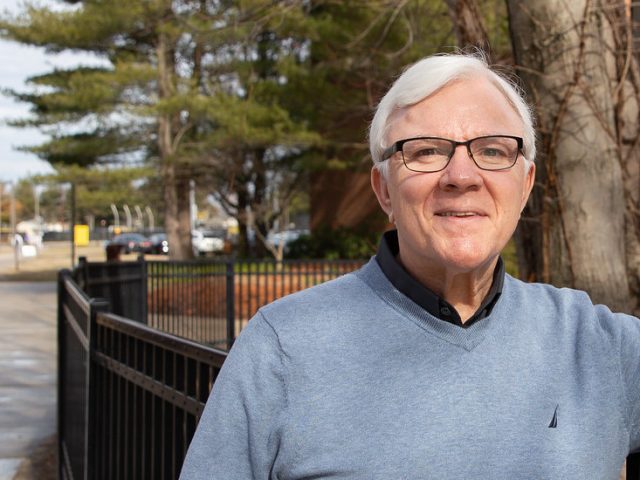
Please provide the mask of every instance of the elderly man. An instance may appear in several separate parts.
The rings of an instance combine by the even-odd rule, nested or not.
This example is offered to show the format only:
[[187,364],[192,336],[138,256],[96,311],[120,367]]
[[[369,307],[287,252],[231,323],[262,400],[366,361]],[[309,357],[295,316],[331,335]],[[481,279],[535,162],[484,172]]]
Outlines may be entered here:
[[372,184],[380,204],[398,230],[385,233],[376,256],[359,271],[278,301],[261,309],[237,341],[217,380],[185,462],[181,479],[537,479],[616,479],[626,455],[640,446],[640,321],[593,304],[583,292],[524,283],[506,275],[499,254],[512,235],[533,185],[535,146],[531,115],[517,89],[490,69],[480,57],[445,54],[424,59],[406,70],[380,102],[371,126]]

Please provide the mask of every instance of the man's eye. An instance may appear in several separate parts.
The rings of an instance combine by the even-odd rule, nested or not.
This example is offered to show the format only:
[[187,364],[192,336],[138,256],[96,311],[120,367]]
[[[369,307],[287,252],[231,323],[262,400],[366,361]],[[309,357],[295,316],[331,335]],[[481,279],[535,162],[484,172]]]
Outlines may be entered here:
[[483,148],[479,153],[480,156],[485,157],[502,157],[507,156],[506,152],[504,150],[496,148]]
[[440,149],[434,148],[424,148],[416,152],[416,156],[420,157],[421,156],[426,156],[441,155],[445,154]]
[[415,149],[411,155],[412,158],[417,159],[430,159],[436,157],[447,157],[448,153],[447,149],[440,146],[432,146],[426,145],[419,148]]

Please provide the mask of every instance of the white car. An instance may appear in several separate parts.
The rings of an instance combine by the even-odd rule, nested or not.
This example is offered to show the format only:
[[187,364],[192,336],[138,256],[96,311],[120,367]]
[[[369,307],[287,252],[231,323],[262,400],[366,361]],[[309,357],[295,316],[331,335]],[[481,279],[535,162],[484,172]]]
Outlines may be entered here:
[[195,255],[204,255],[212,253],[219,253],[223,252],[225,243],[224,238],[224,231],[218,230],[205,231],[195,230],[192,233],[192,244]]

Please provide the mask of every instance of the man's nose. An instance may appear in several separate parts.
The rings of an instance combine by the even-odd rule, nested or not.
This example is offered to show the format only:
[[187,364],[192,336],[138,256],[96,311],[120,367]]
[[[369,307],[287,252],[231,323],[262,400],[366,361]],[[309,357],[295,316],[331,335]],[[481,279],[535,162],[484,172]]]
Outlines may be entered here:
[[465,190],[479,187],[483,181],[481,171],[469,154],[467,147],[463,145],[458,145],[446,168],[442,172],[439,182],[441,188],[446,189],[456,189]]

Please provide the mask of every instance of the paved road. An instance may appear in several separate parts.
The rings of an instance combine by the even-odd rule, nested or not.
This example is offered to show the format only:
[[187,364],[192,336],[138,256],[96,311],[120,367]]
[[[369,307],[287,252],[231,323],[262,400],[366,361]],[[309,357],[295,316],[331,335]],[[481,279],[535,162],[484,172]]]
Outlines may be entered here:
[[32,453],[36,446],[55,432],[56,424],[56,284],[47,282],[35,283],[11,282],[0,282],[0,480],[12,480],[21,461]]

